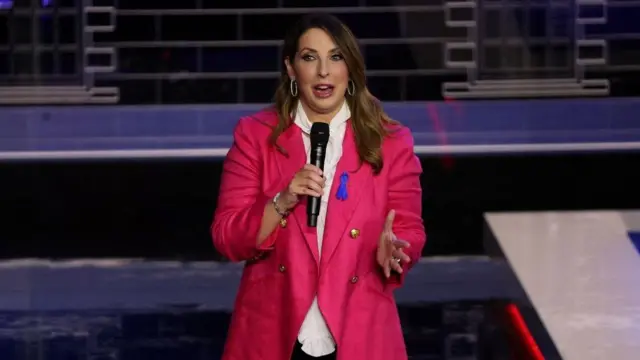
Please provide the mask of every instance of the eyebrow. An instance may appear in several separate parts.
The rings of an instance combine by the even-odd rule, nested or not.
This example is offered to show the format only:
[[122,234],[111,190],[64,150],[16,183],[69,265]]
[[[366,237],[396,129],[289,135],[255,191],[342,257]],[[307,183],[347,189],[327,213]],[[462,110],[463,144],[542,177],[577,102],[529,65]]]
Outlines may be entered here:
[[[306,47],[305,47],[300,50],[300,53],[306,50],[307,51],[311,52],[318,53],[318,51],[312,48]],[[337,47],[332,49],[331,48],[330,52],[334,52],[339,51],[339,48]]]

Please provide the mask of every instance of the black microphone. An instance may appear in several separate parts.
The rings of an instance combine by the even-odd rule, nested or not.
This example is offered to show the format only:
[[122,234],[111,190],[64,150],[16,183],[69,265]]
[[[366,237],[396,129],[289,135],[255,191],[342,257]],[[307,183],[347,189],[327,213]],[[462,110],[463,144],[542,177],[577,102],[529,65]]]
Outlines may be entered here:
[[[310,137],[311,146],[310,163],[311,164],[318,167],[324,172],[324,168],[326,149],[329,138],[329,123],[314,122],[311,128]],[[316,227],[321,205],[321,197],[313,197],[309,196],[307,205],[308,227]]]

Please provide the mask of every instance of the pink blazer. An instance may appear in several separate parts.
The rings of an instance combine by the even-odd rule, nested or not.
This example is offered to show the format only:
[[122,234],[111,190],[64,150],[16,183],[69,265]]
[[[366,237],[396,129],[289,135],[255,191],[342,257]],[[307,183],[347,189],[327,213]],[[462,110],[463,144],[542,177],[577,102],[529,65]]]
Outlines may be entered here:
[[223,360],[289,360],[300,328],[316,292],[321,311],[336,342],[339,360],[406,360],[407,355],[393,291],[402,284],[404,274],[385,279],[375,259],[378,242],[388,210],[396,209],[394,231],[397,237],[412,243],[409,252],[413,264],[418,261],[426,239],[421,213],[421,165],[413,151],[413,139],[408,128],[400,127],[383,142],[384,169],[375,177],[369,165],[359,166],[353,131],[348,125],[343,146],[343,154],[336,173],[349,172],[348,200],[338,200],[335,195],[339,181],[334,181],[330,196],[322,253],[319,257],[315,230],[306,226],[306,202],[302,201],[259,248],[255,245],[264,208],[280,190],[285,189],[292,177],[307,161],[300,128],[292,124],[279,138],[278,144],[287,151],[288,157],[268,144],[268,137],[278,118],[273,110],[265,110],[252,116],[241,119],[234,130],[234,142],[225,160],[218,204],[211,230],[216,249],[232,261],[246,261],[236,300]]

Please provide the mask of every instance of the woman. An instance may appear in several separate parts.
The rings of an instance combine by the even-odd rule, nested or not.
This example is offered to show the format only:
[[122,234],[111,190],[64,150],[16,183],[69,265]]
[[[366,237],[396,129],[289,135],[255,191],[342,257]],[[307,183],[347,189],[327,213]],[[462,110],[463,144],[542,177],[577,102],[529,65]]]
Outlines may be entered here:
[[[392,290],[401,285],[408,268],[419,259],[425,240],[425,233],[421,217],[420,163],[413,152],[413,140],[409,131],[390,119],[367,89],[362,55],[350,30],[333,16],[314,14],[305,17],[293,27],[285,40],[283,51],[284,68],[273,107],[240,120],[234,132],[234,142],[225,161],[218,204],[212,229],[215,247],[232,261],[246,261],[224,355],[227,360],[277,360],[298,359],[381,360],[408,359]],[[330,125],[330,137],[323,171],[309,164],[309,132],[313,122],[324,122]],[[307,227],[306,202],[308,196],[322,197],[317,228]]]

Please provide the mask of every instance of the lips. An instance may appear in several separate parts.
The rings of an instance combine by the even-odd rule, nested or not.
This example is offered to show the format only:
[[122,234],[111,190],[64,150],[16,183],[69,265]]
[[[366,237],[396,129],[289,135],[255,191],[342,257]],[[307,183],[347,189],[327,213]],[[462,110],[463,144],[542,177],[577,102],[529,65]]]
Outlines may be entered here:
[[334,86],[333,86],[329,84],[320,84],[313,86],[313,95],[319,98],[327,98],[331,96],[333,94]]

